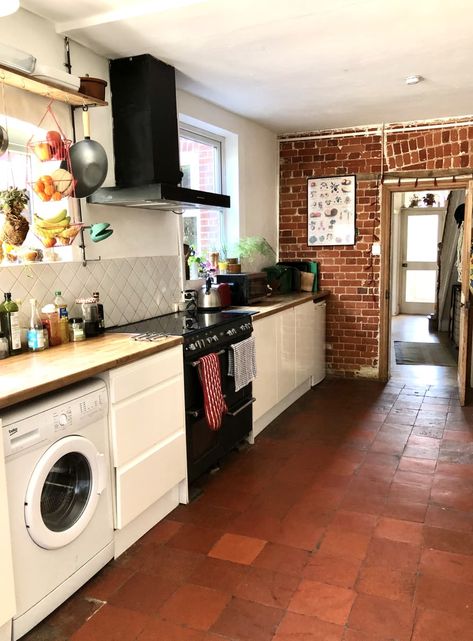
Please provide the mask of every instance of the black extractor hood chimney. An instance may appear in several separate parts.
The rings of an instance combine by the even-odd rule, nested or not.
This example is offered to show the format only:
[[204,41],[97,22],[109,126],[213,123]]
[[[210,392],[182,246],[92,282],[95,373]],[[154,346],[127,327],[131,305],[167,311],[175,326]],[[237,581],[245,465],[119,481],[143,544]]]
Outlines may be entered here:
[[180,210],[188,208],[230,207],[230,196],[190,189],[179,186],[183,176],[179,164],[179,141],[174,68],[148,54],[118,59],[110,61],[110,79],[112,98],[113,133],[116,187],[101,188],[86,199],[89,203],[97,204],[167,210]]

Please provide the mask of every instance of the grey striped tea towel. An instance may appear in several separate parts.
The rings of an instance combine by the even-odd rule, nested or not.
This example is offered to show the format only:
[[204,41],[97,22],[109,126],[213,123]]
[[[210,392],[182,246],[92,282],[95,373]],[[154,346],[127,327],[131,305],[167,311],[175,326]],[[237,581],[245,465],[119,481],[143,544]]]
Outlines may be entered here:
[[235,391],[238,391],[255,379],[256,375],[255,344],[255,337],[250,337],[232,345],[228,353],[229,357],[228,362],[228,375],[234,377],[235,381]]

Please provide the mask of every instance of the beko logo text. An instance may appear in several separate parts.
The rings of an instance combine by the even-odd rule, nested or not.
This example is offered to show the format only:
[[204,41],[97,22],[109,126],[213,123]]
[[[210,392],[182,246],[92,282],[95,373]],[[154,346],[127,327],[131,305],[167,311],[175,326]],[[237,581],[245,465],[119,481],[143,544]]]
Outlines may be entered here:
[[12,428],[10,428],[9,431],[9,435],[11,436],[15,435],[18,431],[18,428],[16,427]]

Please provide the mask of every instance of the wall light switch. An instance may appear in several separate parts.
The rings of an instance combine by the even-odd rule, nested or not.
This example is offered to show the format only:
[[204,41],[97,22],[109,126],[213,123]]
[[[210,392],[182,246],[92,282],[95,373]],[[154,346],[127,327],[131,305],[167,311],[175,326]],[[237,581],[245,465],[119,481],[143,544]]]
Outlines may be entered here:
[[372,244],[371,252],[373,256],[380,256],[381,252],[380,243],[378,242],[376,242]]

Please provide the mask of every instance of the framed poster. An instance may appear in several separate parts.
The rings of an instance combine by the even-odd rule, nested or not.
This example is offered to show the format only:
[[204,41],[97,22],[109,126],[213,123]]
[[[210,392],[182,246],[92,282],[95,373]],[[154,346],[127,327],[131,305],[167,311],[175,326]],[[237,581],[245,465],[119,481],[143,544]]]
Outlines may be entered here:
[[356,176],[332,176],[321,178],[308,178],[308,246],[355,245],[355,212],[356,190]]

